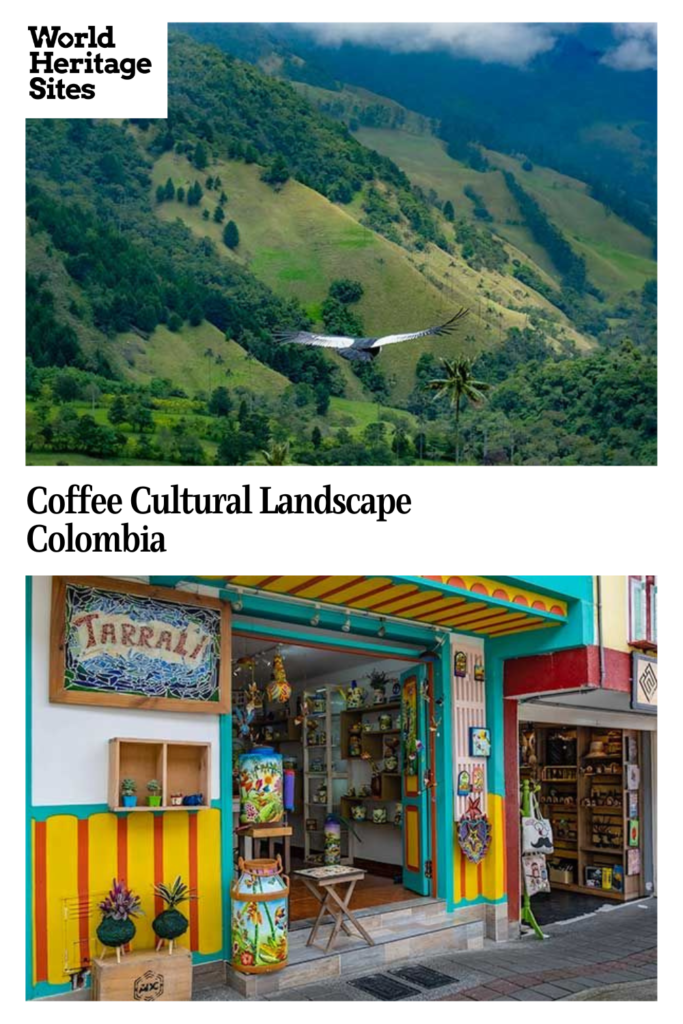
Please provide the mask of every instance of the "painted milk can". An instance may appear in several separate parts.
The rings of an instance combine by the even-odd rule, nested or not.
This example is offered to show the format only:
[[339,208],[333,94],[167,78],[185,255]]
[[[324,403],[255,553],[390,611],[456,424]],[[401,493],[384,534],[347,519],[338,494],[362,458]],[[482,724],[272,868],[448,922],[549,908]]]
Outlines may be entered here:
[[252,825],[281,822],[284,815],[283,790],[283,757],[271,747],[256,747],[250,752],[242,754],[239,759],[240,805],[240,824]]
[[277,859],[238,860],[239,875],[232,885],[230,892],[232,903],[232,966],[240,972],[254,974],[278,971],[286,966],[288,953],[288,913],[289,879],[283,872],[282,862],[279,854]]

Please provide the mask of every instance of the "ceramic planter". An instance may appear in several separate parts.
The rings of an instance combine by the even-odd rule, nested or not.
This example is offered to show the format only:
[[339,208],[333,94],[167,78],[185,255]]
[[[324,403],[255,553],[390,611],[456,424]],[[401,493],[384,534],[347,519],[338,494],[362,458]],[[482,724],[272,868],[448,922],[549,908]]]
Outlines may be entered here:
[[133,794],[124,794],[122,797],[122,803],[124,807],[135,807],[137,804],[137,795]]
[[154,795],[150,794],[147,798],[148,806],[155,807],[161,806],[161,794]]
[[288,951],[288,910],[289,880],[282,872],[282,864],[279,857],[275,860],[239,860],[239,875],[231,887],[232,911],[232,965],[238,972],[256,974],[277,971],[286,966]]
[[383,713],[379,717],[378,721],[379,731],[390,731],[392,728],[392,718],[390,714]]
[[351,807],[351,816],[354,821],[362,822],[366,820],[367,816],[367,811],[365,805],[355,805]]
[[112,918],[104,918],[101,922],[96,931],[97,939],[105,946],[111,948],[117,948],[128,943],[134,938],[136,931],[135,925],[131,917],[124,920],[116,920]]
[[387,813],[386,808],[377,808],[373,810],[373,817],[372,819],[374,824],[387,824]]
[[240,823],[253,825],[280,822],[284,815],[283,790],[283,773],[282,756],[269,747],[260,747],[239,757],[240,798]]

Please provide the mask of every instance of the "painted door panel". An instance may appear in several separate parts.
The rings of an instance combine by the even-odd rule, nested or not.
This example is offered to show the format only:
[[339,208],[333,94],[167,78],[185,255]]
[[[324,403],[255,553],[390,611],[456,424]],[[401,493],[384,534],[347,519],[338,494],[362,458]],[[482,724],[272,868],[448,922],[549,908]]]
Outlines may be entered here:
[[429,851],[429,801],[424,782],[428,767],[427,718],[427,706],[421,695],[427,672],[425,665],[417,665],[401,675],[402,699],[402,731],[403,735],[402,786],[404,825],[403,830],[404,849],[403,858],[403,883],[405,887],[421,895],[430,895],[430,881],[428,869]]

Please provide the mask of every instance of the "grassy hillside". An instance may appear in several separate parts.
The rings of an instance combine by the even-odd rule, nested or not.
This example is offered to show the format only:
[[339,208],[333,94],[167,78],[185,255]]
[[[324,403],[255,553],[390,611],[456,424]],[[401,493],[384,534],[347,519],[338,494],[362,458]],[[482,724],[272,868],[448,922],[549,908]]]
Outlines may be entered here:
[[[512,171],[525,189],[535,198],[586,261],[589,278],[611,298],[617,299],[626,292],[640,289],[645,281],[656,276],[656,265],[652,258],[652,243],[645,235],[610,212],[590,196],[584,183],[555,171],[534,165],[532,172],[522,170],[522,161],[487,149],[485,154],[493,167]],[[429,133],[414,134],[402,129],[362,128],[356,133],[359,140],[394,160],[415,184],[427,191],[433,189],[443,201],[451,199],[458,215],[472,216],[472,203],[463,193],[463,187],[471,186],[482,198],[493,219],[492,227],[549,275],[556,276],[556,272],[545,250],[535,242],[520,219],[520,212],[506,185],[501,173],[476,171],[449,157],[443,142]]]
[[124,375],[137,383],[147,383],[153,378],[168,379],[179,385],[191,396],[199,392],[210,394],[213,389],[221,385],[230,388],[246,387],[258,393],[269,395],[281,394],[289,382],[285,377],[259,362],[233,341],[227,339],[216,327],[206,321],[195,327],[186,324],[176,332],[172,332],[164,325],[159,325],[146,340],[133,333],[119,335],[113,347]]
[[[550,328],[550,338],[564,336],[585,349],[587,342],[549,302],[511,277],[484,270],[474,272],[456,251],[452,255],[432,245],[411,252],[358,223],[364,214],[359,200],[343,208],[292,179],[276,192],[261,180],[261,168],[238,161],[215,161],[201,173],[184,156],[167,152],[154,163],[151,193],[170,177],[176,187],[188,188],[195,179],[205,186],[207,177],[219,176],[228,198],[224,215],[238,224],[241,245],[232,252],[222,242],[223,226],[212,220],[218,196],[205,190],[201,205],[192,207],[174,200],[155,205],[157,215],[168,224],[180,218],[198,238],[210,237],[222,259],[239,262],[278,294],[299,299],[319,326],[320,307],[333,280],[343,276],[361,281],[365,292],[357,307],[368,334],[417,329],[447,318],[453,310],[465,305],[472,311],[463,331],[449,338],[423,339],[385,349],[380,363],[390,378],[392,395],[404,400],[414,385],[414,366],[423,351],[450,357],[463,352],[473,356],[497,343],[507,328],[525,326],[526,314],[519,309],[526,304],[554,313],[559,324]],[[330,355],[345,376],[348,398],[364,398],[359,382],[345,361]]]

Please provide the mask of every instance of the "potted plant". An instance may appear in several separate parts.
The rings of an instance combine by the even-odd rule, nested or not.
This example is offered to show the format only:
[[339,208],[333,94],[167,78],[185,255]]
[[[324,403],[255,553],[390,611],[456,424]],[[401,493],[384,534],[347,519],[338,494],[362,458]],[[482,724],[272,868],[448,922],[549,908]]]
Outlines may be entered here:
[[186,932],[189,925],[188,919],[178,909],[178,905],[197,897],[183,881],[179,875],[170,887],[163,884],[154,885],[154,894],[160,897],[165,904],[165,908],[152,922],[153,929],[158,938],[157,951],[161,946],[163,940],[168,940],[170,945],[169,952],[173,953],[173,944],[175,940]]
[[137,786],[135,780],[128,778],[122,779],[121,788],[121,792],[123,804],[124,807],[135,807],[137,803],[137,798],[136,794]]
[[126,888],[124,882],[113,879],[112,888],[104,900],[99,904],[99,908],[102,912],[102,920],[96,931],[96,935],[103,946],[116,949],[118,962],[120,962],[120,950],[122,946],[130,942],[136,934],[136,928],[133,918],[143,913],[140,902],[140,897],[134,894],[131,890]]
[[154,779],[147,782],[148,798],[148,805],[150,806],[157,807],[161,805],[161,797],[162,787],[158,780]]

